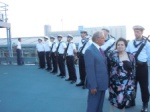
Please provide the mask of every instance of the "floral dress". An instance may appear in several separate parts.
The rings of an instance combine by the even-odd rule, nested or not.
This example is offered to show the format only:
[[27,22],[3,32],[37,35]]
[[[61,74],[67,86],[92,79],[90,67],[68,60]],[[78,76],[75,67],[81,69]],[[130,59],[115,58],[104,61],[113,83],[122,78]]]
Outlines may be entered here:
[[124,61],[120,61],[119,57],[118,52],[114,51],[110,51],[112,52],[109,52],[107,58],[108,56],[108,62],[110,77],[109,87],[110,101],[112,105],[120,109],[123,109],[130,100],[132,99],[134,91],[135,91],[135,60],[133,55],[129,53],[127,53],[130,61],[126,60]]

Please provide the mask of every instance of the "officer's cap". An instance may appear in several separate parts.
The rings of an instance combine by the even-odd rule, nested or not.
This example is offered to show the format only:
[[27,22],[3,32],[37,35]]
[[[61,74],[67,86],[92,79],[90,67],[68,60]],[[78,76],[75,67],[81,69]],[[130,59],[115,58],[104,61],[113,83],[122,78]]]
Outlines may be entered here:
[[85,30],[81,30],[80,33],[87,33],[87,31]]
[[42,41],[42,38],[39,38],[37,39]]
[[49,37],[45,36],[44,37],[44,38],[49,39]]
[[63,36],[62,35],[58,35],[57,38],[62,38]]
[[55,37],[54,36],[50,36],[50,39],[55,39]]
[[103,28],[101,29],[109,33],[110,32],[108,28]]
[[146,29],[144,27],[139,25],[135,25],[134,27],[133,25],[133,30],[141,30],[142,31]]
[[68,33],[67,38],[73,38],[73,37],[70,33],[69,35]]

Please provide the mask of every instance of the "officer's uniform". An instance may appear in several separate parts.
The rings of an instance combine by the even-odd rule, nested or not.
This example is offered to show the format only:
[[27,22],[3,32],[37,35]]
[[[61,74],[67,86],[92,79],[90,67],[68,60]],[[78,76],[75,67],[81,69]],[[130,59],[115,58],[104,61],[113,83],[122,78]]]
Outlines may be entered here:
[[[76,50],[76,47],[74,43],[73,42],[69,42],[68,44],[67,42],[66,52],[65,50],[66,54],[66,62],[68,70],[69,78],[65,80],[68,81],[73,81],[70,83],[75,83],[77,79],[76,74],[76,72],[74,62],[74,50]],[[68,35],[67,39],[68,38],[73,38],[73,36],[72,35]]]
[[81,39],[81,41],[79,43],[78,51],[79,53],[82,48],[85,42],[87,42],[85,46],[82,51],[82,55],[80,55],[79,60],[79,68],[80,78],[81,82],[75,86],[84,86],[85,78],[86,74],[85,70],[85,66],[84,55],[86,50],[92,43],[92,41],[88,38],[84,39]]
[[[46,57],[47,69],[45,70],[51,70],[51,64],[49,55],[50,55],[51,42],[48,40],[44,42],[45,56]],[[48,39],[48,37],[47,36],[43,37]]]
[[[57,61],[56,50],[57,46],[58,46],[56,42],[54,42],[52,43],[51,52],[51,57],[52,61],[53,69],[51,73],[57,73],[58,71]],[[53,36],[53,38],[54,38],[54,37]]]
[[[37,44],[36,43],[36,47],[39,59],[39,67],[41,68],[45,68],[45,55],[44,46],[42,42]],[[37,40],[43,40],[41,38]]]
[[[62,41],[59,42],[57,47],[58,51],[55,51],[59,53],[57,53],[58,57],[58,65],[60,70],[60,74],[57,76],[61,76],[61,78],[64,78],[66,76],[65,63],[64,56],[64,52],[66,48],[66,44]],[[58,35],[58,38],[62,38],[62,36],[60,35]]]
[[[143,104],[144,105],[146,104],[147,105],[149,101],[149,97],[148,82],[148,68],[147,63],[148,55],[150,55],[150,42],[149,44],[148,40],[146,44],[139,54],[137,58],[136,67],[136,83],[140,82],[139,83],[141,90],[141,92]],[[128,52],[132,53],[134,56],[142,44],[143,43],[145,42],[145,39],[140,40],[142,41],[137,41],[136,39],[134,40],[133,40],[129,42],[127,47],[126,50]],[[143,30],[145,29],[141,26],[134,26],[133,29],[136,30]],[[144,112],[148,112],[146,111],[141,111]]]
[[[106,38],[105,42],[101,47],[102,50],[105,51],[108,49],[108,52],[110,50],[114,50],[114,47],[115,39],[109,35],[108,34],[107,40]],[[110,49],[109,50],[109,48],[110,48]]]
[[17,63],[18,65],[22,65],[23,64],[21,54],[21,42],[19,40],[17,43],[16,54],[17,52]]

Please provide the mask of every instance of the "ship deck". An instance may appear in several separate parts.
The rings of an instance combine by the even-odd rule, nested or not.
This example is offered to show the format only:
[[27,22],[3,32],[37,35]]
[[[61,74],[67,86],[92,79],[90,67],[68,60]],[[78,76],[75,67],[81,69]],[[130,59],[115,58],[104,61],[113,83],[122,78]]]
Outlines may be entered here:
[[[62,79],[50,73],[45,70],[38,69],[38,65],[25,65],[21,66],[13,65],[0,65],[0,112],[86,112],[87,98],[88,90],[83,89],[78,87],[75,87],[75,84],[69,84],[71,83],[65,81],[65,79]],[[126,109],[126,112],[140,112],[142,105],[140,93],[138,88],[136,102],[136,106],[132,108]],[[104,105],[104,112],[109,112],[109,109],[110,105],[108,99],[108,90],[106,93]],[[79,75],[78,70],[76,66],[77,72]],[[78,78],[78,83],[79,81],[79,76],[77,76]],[[115,110],[115,112],[120,112],[117,110]]]

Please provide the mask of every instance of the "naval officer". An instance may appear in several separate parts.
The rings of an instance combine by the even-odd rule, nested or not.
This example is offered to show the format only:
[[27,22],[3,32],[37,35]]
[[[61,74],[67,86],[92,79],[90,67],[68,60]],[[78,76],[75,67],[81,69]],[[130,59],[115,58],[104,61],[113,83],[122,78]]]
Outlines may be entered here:
[[52,60],[53,71],[52,69],[51,73],[56,74],[58,70],[57,61],[57,57],[55,53],[56,52],[57,44],[54,40],[55,40],[55,37],[54,36],[50,36],[50,39],[52,43],[50,56]]
[[[126,50],[128,52],[133,53],[134,57],[135,55],[136,63],[136,84],[139,83],[141,92],[142,99],[143,105],[141,112],[148,112],[149,93],[148,84],[148,68],[147,61],[150,54],[150,42],[149,44],[148,39],[143,36],[144,27],[137,25],[135,26],[133,26],[134,36],[135,34],[135,39],[129,42]],[[130,105],[127,105],[127,108],[131,106],[135,106],[135,99],[131,99],[133,100],[128,104]]]
[[58,58],[58,64],[60,72],[60,74],[58,76],[62,77],[60,78],[65,78],[66,76],[65,63],[64,57],[64,53],[66,48],[66,44],[62,41],[62,37],[63,39],[62,35],[58,35],[57,37],[58,41],[58,45],[56,49],[56,54]]
[[18,41],[16,47],[15,45],[17,56],[17,63],[18,65],[22,65],[23,63],[21,55],[21,48],[22,50],[21,43],[21,38],[18,38]]
[[44,69],[45,67],[45,55],[44,46],[42,42],[42,39],[40,38],[39,37],[38,42],[36,45],[36,49],[38,54],[39,62],[39,67],[40,69]]
[[86,77],[85,66],[84,55],[86,50],[92,43],[92,41],[88,38],[88,34],[86,30],[83,30],[79,33],[81,33],[81,38],[82,38],[80,42],[79,41],[78,53],[79,63],[79,67],[80,81],[77,85],[76,83],[76,86],[83,86],[84,89],[85,75]]
[[45,36],[44,37],[44,43],[45,55],[47,66],[46,70],[48,71],[52,70],[51,69],[50,57],[49,59],[50,52],[51,44],[49,40],[49,37]]
[[76,74],[75,66],[74,61],[74,54],[76,54],[77,53],[75,44],[72,42],[73,38],[73,36],[69,34],[68,33],[67,39],[67,43],[68,41],[67,46],[65,52],[66,62],[68,70],[69,78],[65,80],[67,81],[71,81],[71,84],[75,83],[77,79]]
[[101,47],[104,52],[107,53],[107,51],[112,50],[114,49],[115,39],[111,34],[110,36],[110,32],[109,29],[105,28],[102,29],[102,30],[104,33],[105,38],[105,42]]

